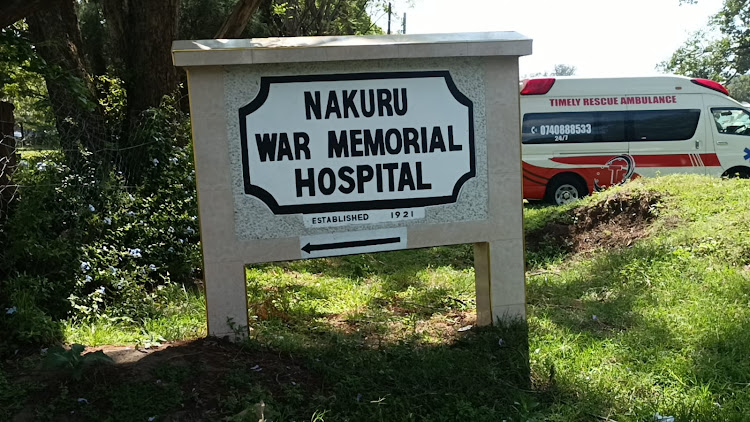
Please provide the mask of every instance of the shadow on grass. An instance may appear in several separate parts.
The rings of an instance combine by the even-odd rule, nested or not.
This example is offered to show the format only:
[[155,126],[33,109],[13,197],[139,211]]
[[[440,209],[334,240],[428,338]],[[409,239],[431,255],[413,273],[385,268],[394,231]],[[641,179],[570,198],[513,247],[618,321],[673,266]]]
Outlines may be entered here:
[[607,338],[640,322],[632,312],[634,304],[641,301],[653,301],[648,278],[639,279],[640,274],[638,267],[634,267],[634,263],[654,262],[668,259],[670,251],[651,243],[644,242],[628,248],[606,252],[591,261],[583,262],[573,271],[569,271],[563,281],[555,274],[546,275],[542,273],[533,277],[527,284],[528,304],[556,324],[566,327],[574,331],[585,332],[597,338]]
[[141,352],[107,350],[122,363],[87,372],[81,381],[42,373],[34,380],[27,379],[29,391],[22,409],[13,421],[46,419],[51,420],[99,421],[165,420],[174,421],[234,420],[257,420],[256,405],[262,401],[265,405],[264,417],[274,421],[311,420],[312,415],[325,413],[325,421],[407,421],[414,420],[445,421],[468,420],[475,421],[526,420],[536,412],[539,400],[530,389],[526,326],[522,323],[465,332],[447,344],[423,345],[410,338],[378,348],[369,347],[359,334],[319,329],[306,331],[298,326],[292,332],[277,320],[258,328],[257,336],[241,344],[209,339],[186,342],[140,356]]
[[419,271],[432,267],[447,266],[457,269],[473,268],[473,245],[469,244],[458,245],[388,252],[373,254],[355,255],[289,262],[284,265],[291,269],[300,270],[331,277],[365,278],[375,274],[386,276],[393,281],[394,285],[401,283],[407,285]]
[[[530,279],[527,288],[530,312],[539,324],[556,333],[558,344],[549,351],[547,367],[564,366],[567,374],[547,390],[556,401],[569,404],[577,403],[591,415],[601,419],[629,414],[649,417],[657,412],[672,415],[678,420],[722,421],[744,421],[750,411],[750,362],[746,358],[746,351],[750,349],[750,316],[746,310],[750,295],[750,280],[742,271],[694,256],[683,251],[664,248],[652,242],[641,242],[630,248],[610,251],[561,273],[538,274]],[[555,351],[571,342],[578,356],[570,357]],[[589,370],[614,372],[611,376],[584,377]],[[629,401],[623,401],[622,394],[630,395]]]

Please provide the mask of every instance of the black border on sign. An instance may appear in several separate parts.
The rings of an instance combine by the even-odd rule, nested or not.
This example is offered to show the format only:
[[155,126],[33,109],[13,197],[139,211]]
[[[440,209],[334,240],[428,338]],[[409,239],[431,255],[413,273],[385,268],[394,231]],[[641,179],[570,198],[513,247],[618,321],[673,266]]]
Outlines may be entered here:
[[[452,203],[456,202],[460,190],[464,183],[476,175],[473,115],[473,102],[458,89],[448,71],[416,71],[412,72],[390,72],[285,76],[261,77],[260,89],[256,97],[248,104],[239,109],[240,131],[242,159],[242,167],[245,193],[257,197],[267,205],[274,214],[303,214],[345,211],[355,211],[419,207]],[[444,77],[448,89],[457,101],[467,107],[469,112],[469,132],[470,170],[459,178],[455,185],[451,196],[349,202],[333,203],[317,203],[298,205],[279,205],[275,198],[266,190],[251,183],[249,172],[249,167],[246,116],[259,109],[265,102],[268,97],[271,84],[280,83],[388,79],[428,78],[426,77]]]

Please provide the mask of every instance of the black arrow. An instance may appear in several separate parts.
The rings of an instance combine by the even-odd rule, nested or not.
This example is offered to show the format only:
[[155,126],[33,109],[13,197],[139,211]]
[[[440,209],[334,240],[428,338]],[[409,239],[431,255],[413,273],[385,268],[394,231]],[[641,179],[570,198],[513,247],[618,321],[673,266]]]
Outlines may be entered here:
[[397,243],[401,241],[401,237],[392,237],[388,238],[374,239],[342,242],[321,244],[311,245],[313,244],[308,243],[300,249],[309,254],[313,251],[336,249],[352,248],[357,247],[369,246],[386,244]]

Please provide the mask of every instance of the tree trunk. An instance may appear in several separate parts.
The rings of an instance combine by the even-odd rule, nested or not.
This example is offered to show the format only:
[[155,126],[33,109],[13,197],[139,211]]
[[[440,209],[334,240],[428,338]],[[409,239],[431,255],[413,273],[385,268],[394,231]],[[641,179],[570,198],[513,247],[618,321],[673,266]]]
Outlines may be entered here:
[[52,7],[56,0],[3,0],[0,4],[0,28],[4,28],[26,17],[31,15],[40,10]]
[[11,202],[15,196],[16,186],[12,184],[12,175],[17,165],[16,142],[14,135],[14,128],[15,124],[13,111],[15,105],[5,102],[0,102],[0,223],[6,219]]
[[249,22],[253,15],[260,5],[262,0],[239,0],[229,17],[225,21],[222,26],[216,34],[214,38],[221,39],[228,39],[239,38]]
[[141,169],[148,157],[143,157],[143,148],[131,148],[148,140],[141,139],[139,135],[145,133],[142,113],[149,108],[158,106],[165,95],[172,94],[179,86],[179,74],[171,59],[171,45],[177,34],[178,20],[179,0],[102,0],[102,9],[111,41],[113,62],[124,85],[126,93],[126,113],[119,137],[120,156],[119,166],[128,178],[135,180],[140,177]]
[[27,19],[31,35],[38,53],[47,64],[44,75],[49,97],[56,121],[56,126],[61,142],[61,146],[70,159],[77,154],[79,141],[86,147],[93,151],[99,149],[106,137],[105,129],[94,89],[82,52],[82,42],[75,7],[75,0],[55,0],[55,6],[38,12]]
[[177,70],[171,60],[171,45],[177,34],[179,0],[130,0],[127,21],[127,46],[124,52],[127,69],[127,78],[125,82],[128,100],[128,117],[132,124],[145,109],[159,105],[163,96],[173,93],[179,82]]

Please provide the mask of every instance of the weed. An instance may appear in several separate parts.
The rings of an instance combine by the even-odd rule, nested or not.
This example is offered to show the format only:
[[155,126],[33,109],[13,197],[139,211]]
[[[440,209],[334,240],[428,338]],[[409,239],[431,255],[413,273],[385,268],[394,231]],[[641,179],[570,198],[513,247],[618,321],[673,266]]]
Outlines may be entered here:
[[85,371],[96,365],[107,364],[113,363],[113,360],[102,351],[90,352],[82,355],[86,347],[79,344],[73,344],[69,349],[59,346],[52,347],[48,349],[47,354],[43,361],[43,368],[50,370],[60,371],[68,375],[77,381],[80,381]]

